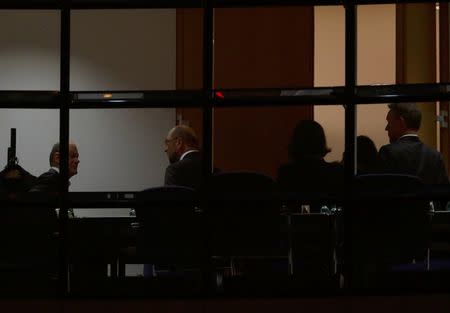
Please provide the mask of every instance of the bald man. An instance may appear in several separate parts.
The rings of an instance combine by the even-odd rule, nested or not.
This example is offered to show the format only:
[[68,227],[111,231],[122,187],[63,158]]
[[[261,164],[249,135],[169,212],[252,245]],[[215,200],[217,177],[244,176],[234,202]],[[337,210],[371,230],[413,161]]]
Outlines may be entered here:
[[[60,165],[60,146],[57,142],[53,147],[50,153],[49,160],[51,168],[46,172],[39,176],[35,185],[30,191],[39,192],[59,192],[59,181],[60,175],[59,171]],[[79,161],[79,157],[78,150],[76,145],[70,142],[69,147],[69,178],[77,174]]]
[[168,157],[170,164],[166,169],[165,176],[165,185],[170,185],[183,186],[197,189],[200,187],[202,179],[202,168],[201,155],[199,151],[199,146],[197,137],[193,129],[185,125],[179,125],[170,130],[165,140],[165,151]]

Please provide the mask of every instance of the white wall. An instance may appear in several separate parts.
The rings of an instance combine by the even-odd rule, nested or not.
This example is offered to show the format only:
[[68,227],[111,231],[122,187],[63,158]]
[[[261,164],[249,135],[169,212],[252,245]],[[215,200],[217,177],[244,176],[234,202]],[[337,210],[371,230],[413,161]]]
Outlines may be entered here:
[[73,11],[72,16],[72,24],[71,51],[72,55],[71,90],[117,89],[128,90],[150,89],[159,90],[175,89],[176,77],[176,17],[175,10],[111,10]]
[[[395,84],[395,5],[368,5],[358,7],[357,66],[357,84]],[[345,84],[345,51],[344,10],[342,6],[329,6],[325,7],[315,7],[315,75],[314,82],[315,86],[336,86]],[[342,106],[316,106],[314,110],[315,120],[322,124],[325,130],[329,146],[333,150],[327,157],[327,161],[341,160],[344,149],[344,111]],[[388,137],[384,129],[386,124],[385,119],[387,108],[383,103],[375,105],[360,105],[357,109],[357,135],[368,135],[375,143],[378,148],[388,142]]]
[[[96,10],[92,11],[77,11],[72,14],[71,67],[71,90],[175,89],[176,77],[176,21],[175,10]],[[100,110],[70,110],[70,137],[79,147],[80,157],[79,174],[72,179],[71,191],[137,190],[151,186],[161,185],[167,161],[163,149],[163,140],[167,132],[175,124],[175,109],[141,109],[133,110],[104,109]],[[0,90],[59,90],[59,13],[55,11],[0,11]],[[22,166],[37,176],[48,169],[48,155],[52,146],[59,139],[59,110],[0,110],[0,164],[6,163],[6,150],[9,144],[9,128],[17,127],[17,153]]]
[[126,191],[141,190],[147,187],[162,185],[164,178],[164,171],[168,163],[164,150],[164,139],[169,128],[175,124],[175,115],[172,110],[162,109],[102,109],[100,110],[72,110],[71,115],[71,139],[77,143],[80,156],[79,175],[74,176],[71,181],[71,191]]

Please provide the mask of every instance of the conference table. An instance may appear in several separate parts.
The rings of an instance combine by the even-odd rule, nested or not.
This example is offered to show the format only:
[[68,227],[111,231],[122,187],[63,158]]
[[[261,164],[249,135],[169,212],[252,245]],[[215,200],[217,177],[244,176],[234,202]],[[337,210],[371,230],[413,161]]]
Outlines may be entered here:
[[[136,193],[129,193],[78,193],[76,198],[72,199],[74,206],[85,210],[93,210],[88,207],[94,205],[98,208],[100,204],[105,207],[104,211],[111,213],[113,209],[123,209],[122,213],[110,216],[106,214],[91,215],[87,214],[83,217],[76,217],[69,220],[68,228],[69,248],[69,259],[74,262],[108,264],[108,277],[125,277],[125,263],[134,262],[131,254],[135,253],[136,243],[139,225],[135,216],[128,214],[136,205]],[[327,246],[335,254],[336,241],[339,241],[339,221],[335,218],[340,215],[326,210],[321,213],[309,213],[300,207],[296,211],[280,209],[281,220],[286,230],[290,229],[290,239],[294,235],[297,244],[306,247],[306,251],[293,251],[291,246],[289,255],[307,256],[307,251],[317,253],[320,248],[314,246],[318,242],[309,238],[322,238],[321,247],[325,247],[325,239],[323,235],[325,233],[332,238],[335,242]],[[433,211],[432,228],[431,257],[450,258],[450,211]],[[329,228],[324,232],[324,227]]]

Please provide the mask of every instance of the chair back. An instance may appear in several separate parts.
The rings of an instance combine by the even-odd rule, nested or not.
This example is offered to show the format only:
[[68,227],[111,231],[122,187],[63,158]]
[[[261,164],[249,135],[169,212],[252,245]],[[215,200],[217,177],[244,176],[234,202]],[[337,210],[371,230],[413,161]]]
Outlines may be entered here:
[[350,239],[354,259],[360,259],[391,263],[409,261],[415,258],[424,259],[429,245],[431,222],[431,217],[429,201],[416,197],[423,189],[424,185],[418,177],[406,175],[382,174],[378,175],[363,175],[356,177],[356,198],[350,207],[351,218],[350,235],[345,237]]
[[213,255],[218,256],[243,256],[270,256],[286,254],[282,247],[280,231],[280,207],[274,196],[276,189],[276,183],[269,177],[260,173],[248,172],[231,172],[213,175],[208,185],[209,204],[206,212],[206,218],[209,228],[210,248]]
[[202,231],[201,214],[197,208],[196,203],[196,194],[194,190],[190,188],[178,186],[166,186],[146,189],[137,194],[136,216],[140,226],[137,245],[137,252],[139,256],[144,258],[147,263],[162,265],[197,265],[201,264],[205,254],[204,244],[205,240]]
[[[57,233],[58,225],[55,209],[42,206],[30,206],[23,204],[19,206],[13,200],[11,205],[3,205],[1,209],[0,228],[0,243],[1,247],[0,258],[0,278],[3,283],[0,292],[4,295],[42,295],[51,296],[56,295],[56,280],[58,273],[58,252],[59,242]],[[20,199],[26,198],[29,194],[21,194]]]

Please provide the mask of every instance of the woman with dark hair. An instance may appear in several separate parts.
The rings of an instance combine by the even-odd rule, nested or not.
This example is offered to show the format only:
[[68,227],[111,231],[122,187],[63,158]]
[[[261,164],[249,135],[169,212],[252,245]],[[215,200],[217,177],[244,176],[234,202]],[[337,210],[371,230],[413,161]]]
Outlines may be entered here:
[[376,147],[373,141],[369,137],[362,135],[357,137],[356,147],[357,145],[357,174],[366,174],[377,173],[379,164],[378,159],[378,152]]
[[337,192],[343,184],[343,167],[337,162],[330,163],[325,161],[324,157],[332,150],[327,147],[324,131],[320,124],[311,120],[303,120],[298,123],[294,131],[289,147],[290,163],[282,165],[278,171],[278,182],[282,190],[288,191],[313,192],[322,193]]

